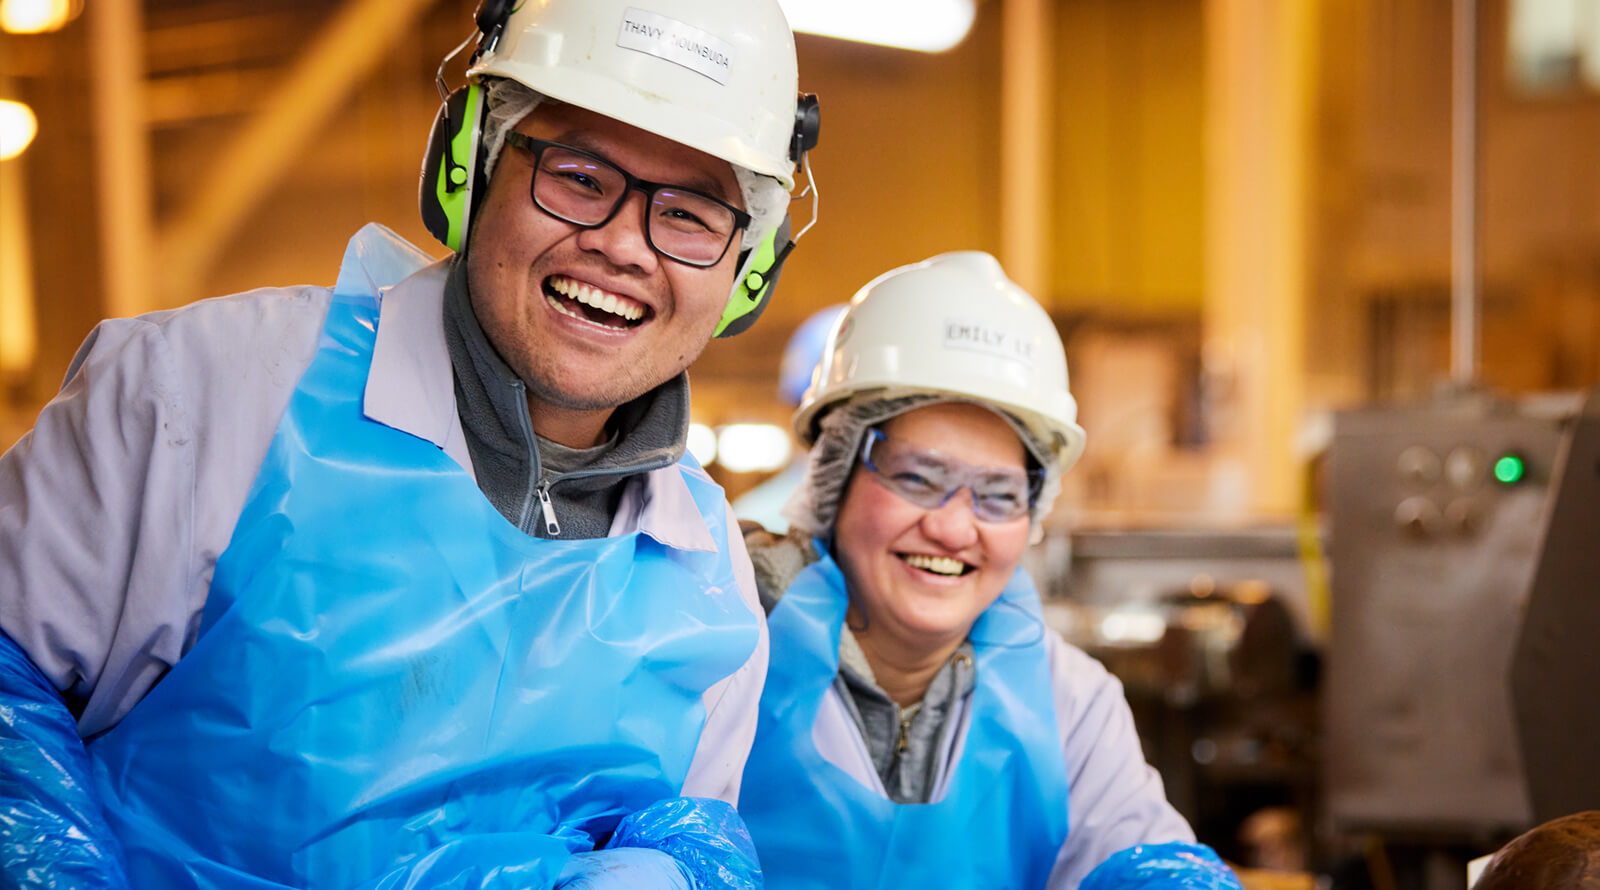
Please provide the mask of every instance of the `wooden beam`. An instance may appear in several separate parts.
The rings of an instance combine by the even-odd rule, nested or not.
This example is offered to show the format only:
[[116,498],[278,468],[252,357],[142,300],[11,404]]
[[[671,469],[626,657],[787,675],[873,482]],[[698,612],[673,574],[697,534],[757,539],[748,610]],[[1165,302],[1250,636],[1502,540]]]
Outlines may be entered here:
[[150,151],[142,107],[143,65],[143,25],[141,0],[97,0],[86,12],[90,49],[96,161],[95,170],[100,205],[99,224],[103,265],[104,314],[114,317],[132,316],[154,308],[150,296],[151,245],[153,240]]
[[204,276],[251,212],[268,195],[275,184],[295,167],[298,157],[346,106],[357,84],[383,59],[434,0],[349,0],[300,57],[281,84],[218,157],[216,164],[200,178],[189,201],[161,231],[159,250],[163,279],[169,283],[161,297],[170,305],[200,298]]
[[1313,97],[1315,0],[1206,0],[1206,94],[1207,116],[1206,289],[1203,328],[1205,370],[1219,398],[1216,434],[1217,508],[1238,518],[1293,515],[1299,499],[1298,466],[1294,449],[1304,407],[1305,329],[1308,271],[1307,235],[1309,182],[1308,135]]
[[1051,3],[1046,0],[1005,0],[1002,12],[1001,92],[1001,260],[1009,276],[1048,307],[1051,302],[1051,266],[1048,258],[1052,227],[1050,160],[1053,147],[1051,110],[1054,32]]

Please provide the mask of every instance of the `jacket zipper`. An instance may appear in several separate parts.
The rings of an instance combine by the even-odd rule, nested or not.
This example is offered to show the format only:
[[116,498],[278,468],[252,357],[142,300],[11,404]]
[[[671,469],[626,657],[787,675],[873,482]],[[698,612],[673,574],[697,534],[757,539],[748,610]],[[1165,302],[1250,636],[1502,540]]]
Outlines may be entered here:
[[[581,470],[565,474],[549,481],[536,483],[532,493],[537,499],[547,533],[552,538],[560,537],[560,528],[549,493],[550,486],[553,482],[614,473],[630,476],[656,470],[675,463],[674,459],[667,458],[659,460],[643,462],[624,471],[606,470]],[[522,433],[530,454],[530,471],[533,478],[537,479],[541,471],[541,462],[537,446],[537,442],[525,396],[525,386],[520,379],[513,383],[518,393],[518,416]],[[521,512],[522,522],[520,526],[526,531],[526,526],[531,517],[532,498],[526,498]]]
[[549,496],[547,484],[540,484],[536,488],[542,514],[548,535],[553,538],[560,537],[560,528],[555,516],[553,505]]
[[911,724],[923,704],[920,702],[915,705],[906,708],[901,711],[899,717],[899,730],[896,747],[897,757],[906,753],[910,748],[909,735]]
[[525,394],[525,386],[519,378],[511,384],[517,395],[516,401],[519,424],[529,459],[529,481],[534,483],[530,490],[526,488],[518,526],[525,533],[531,534],[532,510],[536,499],[542,507],[547,528],[553,520],[553,509],[550,505],[545,486],[538,481],[542,469]]

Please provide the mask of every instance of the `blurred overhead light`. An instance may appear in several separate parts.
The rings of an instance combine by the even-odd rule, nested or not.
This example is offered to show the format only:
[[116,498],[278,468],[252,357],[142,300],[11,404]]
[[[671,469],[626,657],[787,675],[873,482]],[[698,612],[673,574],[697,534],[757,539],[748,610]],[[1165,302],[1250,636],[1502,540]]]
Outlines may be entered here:
[[788,461],[792,448],[787,430],[771,424],[740,423],[721,427],[718,433],[717,450],[721,466],[732,472],[763,472],[782,468]]
[[1584,46],[1582,67],[1584,78],[1590,88],[1600,91],[1600,0],[1591,0],[1587,21],[1586,34],[1579,38]]
[[58,30],[82,12],[83,0],[0,0],[0,29],[12,33],[40,33]]
[[1167,625],[1166,618],[1156,610],[1143,606],[1135,606],[1116,609],[1103,618],[1098,629],[1101,640],[1111,644],[1149,644],[1161,640],[1165,634]]
[[20,164],[0,164],[0,381],[18,381],[33,368],[37,351],[37,330],[31,252],[31,235],[26,203],[27,198]]
[[1580,86],[1580,79],[1591,87],[1600,88],[1600,0],[1511,0],[1507,30],[1509,68],[1513,84],[1528,93],[1559,93]]
[[792,28],[797,31],[848,40],[927,52],[940,52],[956,46],[968,33],[975,17],[975,0],[780,0],[780,4]]
[[717,449],[716,435],[707,425],[692,422],[688,430],[686,447],[690,454],[703,466],[708,466],[715,460]]
[[15,157],[27,148],[37,133],[37,122],[34,114],[28,106],[19,102],[8,100],[0,100],[0,162]]

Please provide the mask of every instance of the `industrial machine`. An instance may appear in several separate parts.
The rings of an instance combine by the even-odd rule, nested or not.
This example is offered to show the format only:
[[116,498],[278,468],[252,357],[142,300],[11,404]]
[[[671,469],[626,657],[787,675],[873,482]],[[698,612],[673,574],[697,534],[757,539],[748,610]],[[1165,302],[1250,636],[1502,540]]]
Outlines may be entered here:
[[1534,571],[1549,486],[1563,432],[1574,414],[1574,398],[1509,402],[1471,393],[1416,407],[1366,409],[1338,414],[1329,453],[1328,500],[1332,562],[1332,627],[1325,677],[1326,810],[1338,829],[1379,831],[1391,836],[1487,838],[1522,830],[1532,822],[1506,683],[1520,617]]
[[1595,595],[1600,566],[1600,393],[1580,394],[1503,400],[1468,392],[1417,407],[1369,409],[1339,414],[1329,454],[1328,498],[1332,563],[1332,627],[1324,680],[1324,812],[1334,830],[1347,834],[1361,832],[1426,851],[1435,863],[1426,886],[1461,886],[1453,865],[1549,818],[1600,805],[1600,725],[1590,691],[1600,671],[1600,599]]
[[1029,570],[1040,584],[1047,623],[1067,640],[1100,660],[1122,681],[1148,761],[1162,774],[1168,799],[1190,822],[1199,838],[1234,862],[1251,862],[1240,829],[1253,816],[1271,810],[1292,820],[1298,829],[1289,843],[1304,857],[1305,839],[1297,833],[1313,811],[1316,775],[1316,662],[1305,576],[1291,527],[1243,529],[1078,531],[1070,536],[1050,536],[1030,553]]
[[1540,823],[1575,812],[1600,808],[1600,710],[1595,707],[1595,687],[1600,678],[1600,495],[1600,387],[1592,391],[1563,444],[1544,525],[1539,557],[1513,656],[1510,679],[1516,725],[1534,821]]

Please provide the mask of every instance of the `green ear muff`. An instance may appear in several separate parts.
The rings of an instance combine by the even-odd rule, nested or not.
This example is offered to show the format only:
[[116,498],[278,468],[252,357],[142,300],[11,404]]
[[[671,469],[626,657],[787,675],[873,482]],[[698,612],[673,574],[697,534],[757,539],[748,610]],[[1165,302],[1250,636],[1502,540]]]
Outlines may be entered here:
[[422,218],[429,232],[449,249],[459,252],[465,244],[475,195],[480,195],[484,179],[479,151],[482,126],[484,92],[481,86],[473,84],[453,91],[441,106],[432,129],[419,183],[419,202]]
[[[749,328],[759,317],[770,299],[783,264],[796,244],[789,239],[790,221],[787,214],[780,225],[754,248],[741,254],[739,276],[714,335],[719,338],[734,336]],[[776,247],[780,240],[785,244],[780,250]]]
[[[739,258],[739,276],[714,335],[719,338],[733,336],[749,328],[758,318],[770,299],[783,264],[795,246],[791,236],[791,217],[786,213],[777,229],[752,250],[744,251]],[[806,153],[817,145],[820,133],[820,112],[816,95],[800,92],[797,98],[794,128],[792,132],[789,156],[797,165],[802,164]],[[775,247],[778,243],[784,244],[780,250]]]

